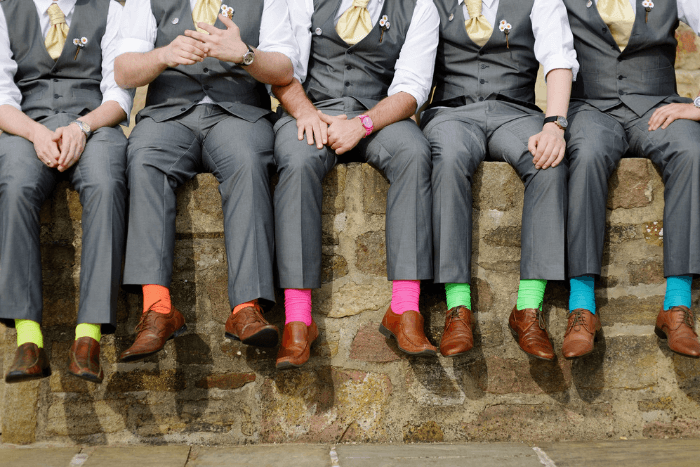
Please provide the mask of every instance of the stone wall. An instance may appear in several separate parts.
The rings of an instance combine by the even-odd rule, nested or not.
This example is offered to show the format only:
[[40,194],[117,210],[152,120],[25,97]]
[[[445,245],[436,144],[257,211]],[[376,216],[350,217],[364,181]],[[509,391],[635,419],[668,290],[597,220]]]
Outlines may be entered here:
[[[700,361],[674,355],[653,334],[653,321],[663,299],[662,239],[663,184],[649,161],[626,158],[611,179],[603,274],[596,291],[604,333],[593,355],[572,362],[560,358],[553,363],[530,359],[521,352],[507,330],[507,317],[515,301],[518,277],[520,219],[523,189],[511,167],[500,163],[484,163],[477,173],[474,188],[474,303],[477,320],[475,350],[454,359],[407,358],[376,331],[390,298],[390,285],[385,278],[384,224],[387,183],[373,168],[355,163],[336,167],[324,181],[323,230],[323,286],[314,292],[314,316],[322,333],[308,364],[303,369],[281,372],[274,370],[275,351],[250,348],[224,338],[223,326],[229,312],[220,197],[212,175],[200,175],[179,190],[173,300],[186,316],[189,333],[168,343],[163,352],[140,363],[116,363],[118,354],[130,344],[140,311],[140,297],[121,293],[117,333],[103,338],[104,384],[94,386],[65,373],[77,310],[80,255],[81,209],[77,195],[63,182],[41,212],[46,347],[54,373],[49,379],[17,385],[0,384],[3,442],[115,443],[120,442],[166,443],[391,442],[523,440],[527,442],[570,439],[696,437],[700,435]],[[700,87],[698,41],[681,29],[678,79],[682,93],[693,96]],[[567,287],[565,282],[549,282],[544,309],[556,349],[560,349],[566,322]],[[424,281],[421,303],[430,340],[438,344],[446,309],[442,288]],[[1,328],[2,368],[9,366],[14,351],[15,331]],[[267,314],[272,323],[283,326],[283,311],[278,304]],[[697,280],[693,288],[693,303],[697,306],[700,293]]]

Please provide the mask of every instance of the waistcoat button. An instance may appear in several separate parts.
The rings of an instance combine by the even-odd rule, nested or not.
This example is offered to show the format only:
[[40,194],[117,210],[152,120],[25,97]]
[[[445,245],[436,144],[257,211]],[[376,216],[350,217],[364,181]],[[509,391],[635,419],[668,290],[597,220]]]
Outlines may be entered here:
[[487,82],[483,79],[480,79],[480,83],[483,84]]
[[54,94],[54,99],[58,99],[60,96],[58,94]]
[[484,97],[479,97],[478,101],[479,100],[480,101],[484,101]]
[[347,81],[344,83],[345,87],[349,87],[350,86],[350,82]]

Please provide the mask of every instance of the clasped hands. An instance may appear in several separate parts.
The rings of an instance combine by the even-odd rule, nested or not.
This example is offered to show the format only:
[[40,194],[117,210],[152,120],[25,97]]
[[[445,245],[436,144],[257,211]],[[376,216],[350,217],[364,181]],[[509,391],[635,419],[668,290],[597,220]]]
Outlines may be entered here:
[[86,144],[86,136],[77,124],[70,124],[64,127],[60,127],[53,131],[42,125],[37,128],[32,139],[35,149],[38,158],[50,168],[55,168],[60,172],[65,171],[77,162],[82,154]]
[[326,114],[319,110],[314,111],[309,111],[301,115],[297,119],[298,133],[298,139],[302,141],[305,133],[308,145],[313,145],[315,141],[316,148],[320,149],[327,144],[338,156],[353,149],[366,134],[365,129],[358,118],[348,119],[346,115],[331,116]]
[[219,15],[220,21],[225,25],[227,29],[220,29],[206,23],[198,22],[197,26],[208,33],[189,30],[185,30],[185,36],[179,36],[168,45],[160,49],[162,54],[161,61],[171,68],[180,65],[192,65],[202,61],[207,57],[212,57],[222,61],[234,63],[242,63],[244,54],[248,51],[246,44],[241,39],[239,27],[227,16]]

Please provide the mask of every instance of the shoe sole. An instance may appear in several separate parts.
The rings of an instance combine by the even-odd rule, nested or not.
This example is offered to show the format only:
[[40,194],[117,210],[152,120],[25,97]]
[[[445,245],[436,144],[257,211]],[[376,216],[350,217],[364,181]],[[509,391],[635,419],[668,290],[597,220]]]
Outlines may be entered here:
[[381,324],[380,324],[379,328],[379,332],[387,338],[393,338],[396,340],[397,346],[402,352],[408,355],[413,356],[418,356],[433,357],[437,356],[437,352],[432,350],[427,349],[419,352],[411,352],[404,349],[398,344],[398,341],[393,333]]
[[277,346],[279,340],[279,336],[277,331],[273,329],[264,329],[242,341],[239,337],[227,332],[225,333],[225,337],[232,340],[241,342],[245,345],[267,348],[273,348]]
[[[667,341],[667,345],[668,349],[677,354],[685,357],[692,358],[696,358],[694,359],[700,358],[700,356],[696,356],[683,353],[675,350],[670,347],[670,346]],[[656,335],[662,340],[668,341],[667,340],[667,335],[659,328],[655,326],[654,330]]]
[[34,375],[26,375],[20,372],[11,372],[6,375],[5,380],[6,383],[18,383],[36,380],[48,377],[52,375],[51,367],[48,367],[44,369],[43,368],[42,373]]
[[511,332],[517,343],[519,348],[527,355],[531,357],[550,362],[554,361],[556,358],[556,354],[553,358],[548,358],[536,355],[525,351],[519,344],[519,337],[517,332],[509,325],[509,329]]
[[[165,344],[162,347],[154,351],[146,353],[140,354],[134,354],[121,358],[120,361],[125,363],[137,361],[144,359],[156,354],[164,348]],[[183,326],[172,334],[166,341],[166,342],[177,337],[178,337],[187,331],[187,326],[183,324]]]
[[452,358],[467,354],[467,353],[473,349],[473,347],[471,348],[457,353],[446,355],[444,353],[440,352],[441,355],[446,358]]
[[102,384],[103,378],[99,378],[94,375],[90,373],[74,373],[68,370],[68,374],[86,381],[98,384]]
[[276,364],[276,369],[279,370],[285,370],[299,368],[305,364],[306,362],[303,363],[298,365],[290,362],[289,361],[285,361]]

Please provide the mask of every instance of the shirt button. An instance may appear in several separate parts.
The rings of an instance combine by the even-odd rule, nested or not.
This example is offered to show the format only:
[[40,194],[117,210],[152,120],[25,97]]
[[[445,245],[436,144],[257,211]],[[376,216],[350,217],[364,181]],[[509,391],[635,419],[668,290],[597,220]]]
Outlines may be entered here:
[[487,82],[483,79],[480,79],[480,83],[483,84]]

